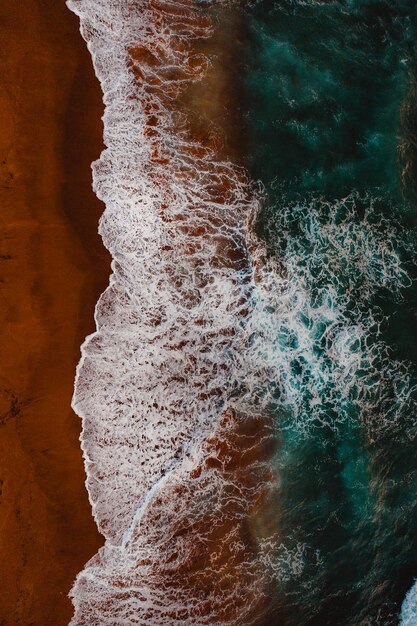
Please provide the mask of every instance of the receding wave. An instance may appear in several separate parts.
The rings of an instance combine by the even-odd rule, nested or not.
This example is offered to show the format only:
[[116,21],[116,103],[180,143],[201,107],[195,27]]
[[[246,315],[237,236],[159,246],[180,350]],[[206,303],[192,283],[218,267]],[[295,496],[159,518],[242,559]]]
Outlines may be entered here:
[[107,540],[104,547],[79,576],[73,590],[75,613],[72,624],[109,624],[117,614],[118,623],[180,624],[243,623],[261,597],[266,571],[260,567],[261,551],[246,533],[247,518],[271,479],[264,449],[273,435],[271,425],[259,418],[249,401],[240,399],[236,373],[240,369],[244,331],[251,308],[252,266],[248,252],[247,225],[257,211],[258,202],[241,170],[230,163],[217,160],[214,152],[188,137],[185,128],[178,129],[170,104],[187,84],[200,78],[208,60],[193,52],[193,41],[210,36],[211,24],[207,16],[210,3],[148,1],[144,2],[70,2],[68,6],[80,16],[82,33],[88,43],[104,94],[105,151],[94,165],[94,189],[107,206],[99,230],[114,259],[110,285],[99,301],[96,312],[97,332],[86,340],[78,370],[73,405],[83,420],[82,444],[87,470],[87,485],[97,525]]
[[262,244],[255,233],[256,218],[265,198],[243,171],[190,130],[186,117],[174,104],[189,85],[201,81],[211,62],[197,44],[210,38],[215,27],[211,12],[227,2],[187,0],[69,0],[68,5],[80,18],[82,34],[87,41],[104,95],[105,150],[93,167],[95,192],[107,205],[99,230],[113,258],[111,283],[98,302],[96,312],[97,331],[85,341],[77,373],[73,405],[83,422],[82,440],[91,506],[105,545],[78,576],[72,591],[75,612],[71,624],[230,625],[256,624],[277,588],[285,593],[299,579],[302,593],[313,593],[303,577],[311,565],[321,572],[324,558],[306,537],[284,534],[275,505],[273,516],[266,513],[278,483],[276,456],[283,428],[306,436],[319,427],[336,431],[343,424],[355,422],[372,442],[397,425],[404,414],[409,416],[408,436],[415,436],[414,414],[417,397],[409,362],[395,358],[381,336],[383,315],[374,296],[384,290],[395,300],[412,283],[401,228],[379,210],[384,198],[354,192],[332,203],[314,195],[297,202],[283,198],[267,220],[268,244]]

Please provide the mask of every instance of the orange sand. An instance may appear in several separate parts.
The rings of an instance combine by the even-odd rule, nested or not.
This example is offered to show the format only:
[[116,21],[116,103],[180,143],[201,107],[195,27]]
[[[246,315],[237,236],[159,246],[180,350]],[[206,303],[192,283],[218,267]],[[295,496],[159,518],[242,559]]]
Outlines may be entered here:
[[0,339],[1,359],[0,382],[0,554],[1,569],[0,622],[3,626],[58,626],[68,623],[73,609],[67,595],[76,574],[102,543],[93,521],[84,485],[84,472],[79,444],[80,420],[70,409],[74,375],[81,342],[86,334],[93,331],[93,307],[108,280],[109,261],[97,233],[97,223],[102,207],[91,190],[90,163],[100,154],[102,129],[100,119],[102,112],[101,94],[92,69],[90,57],[78,30],[78,21],[61,0],[3,0],[0,6],[0,259]]
[[[101,541],[93,522],[84,486],[84,475],[78,439],[80,421],[69,408],[75,367],[83,337],[93,330],[92,310],[98,296],[107,283],[108,261],[95,230],[101,207],[91,190],[89,163],[99,155],[102,128],[99,122],[102,107],[98,84],[93,75],[89,56],[78,30],[77,20],[66,8],[63,0],[4,0],[0,6],[0,126],[0,190],[2,206],[0,249],[1,340],[2,368],[0,375],[0,473],[1,575],[0,626],[58,626],[68,623],[72,610],[66,595],[74,578],[86,560],[96,552]],[[221,158],[227,156],[237,160],[243,144],[238,122],[226,113],[237,89],[229,69],[234,66],[234,50],[223,49],[223,57],[211,69],[204,87],[192,87],[179,104],[194,114],[190,133],[204,145],[214,147]],[[225,472],[236,471],[240,485],[247,486],[247,451],[221,437],[212,441],[215,460]],[[269,457],[262,444],[268,424],[257,424],[250,441],[255,457]],[[239,531],[251,547],[251,527],[265,494],[259,492],[251,505],[252,520],[247,520]],[[227,540],[218,554],[218,567],[227,568],[229,548]],[[198,573],[208,555],[197,555],[190,568]],[[242,261],[240,254],[222,252],[223,263]],[[208,588],[220,583],[203,576],[196,578]],[[223,453],[229,454],[231,444],[233,468],[223,464]],[[216,51],[219,41],[202,44],[204,51]],[[220,526],[216,544],[227,536],[229,528]],[[239,28],[231,15],[227,15],[229,29]],[[187,570],[175,573],[181,578],[191,573]],[[198,534],[210,533],[204,526]]]

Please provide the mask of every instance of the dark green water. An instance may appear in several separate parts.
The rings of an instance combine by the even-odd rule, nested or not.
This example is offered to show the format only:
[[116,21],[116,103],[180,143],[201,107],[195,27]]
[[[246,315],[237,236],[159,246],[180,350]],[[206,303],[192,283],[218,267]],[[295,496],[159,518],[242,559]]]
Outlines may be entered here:
[[306,1],[262,0],[245,4],[246,38],[244,112],[248,145],[246,165],[252,177],[263,183],[265,199],[257,227],[272,263],[287,281],[286,296],[271,313],[277,375],[272,406],[281,442],[277,460],[279,484],[263,523],[276,529],[279,537],[275,551],[276,567],[264,624],[326,626],[399,624],[402,601],[417,575],[417,285],[416,128],[417,103],[414,78],[417,35],[416,3],[412,1]]

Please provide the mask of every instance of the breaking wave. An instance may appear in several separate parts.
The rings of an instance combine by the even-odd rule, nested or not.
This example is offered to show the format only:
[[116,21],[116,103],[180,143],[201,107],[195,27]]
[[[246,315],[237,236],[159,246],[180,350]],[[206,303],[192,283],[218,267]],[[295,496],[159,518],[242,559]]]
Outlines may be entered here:
[[336,430],[341,423],[359,423],[373,441],[408,420],[408,434],[414,437],[417,394],[411,363],[393,358],[392,351],[382,338],[381,327],[387,321],[375,298],[383,292],[396,302],[401,302],[403,290],[411,286],[413,281],[407,267],[407,261],[413,253],[414,241],[407,242],[402,227],[385,217],[381,207],[385,205],[395,214],[387,199],[353,193],[342,199],[329,201],[313,197],[302,202],[284,201],[264,217],[269,243],[268,260],[261,268],[262,277],[257,286],[256,305],[247,325],[247,332],[252,333],[253,347],[246,351],[246,357],[252,360],[252,369],[262,383],[259,396],[283,416],[289,415],[291,426],[308,432],[312,428],[325,426]]
[[111,281],[96,307],[96,332],[85,340],[77,373],[73,405],[83,422],[82,440],[91,506],[105,545],[78,576],[72,591],[75,612],[71,625],[135,624],[204,626],[257,624],[276,585],[285,585],[302,574],[308,555],[321,568],[321,555],[300,541],[289,541],[279,535],[279,521],[265,523],[263,515],[278,481],[274,462],[281,428],[294,428],[308,436],[309,430],[324,426],[334,429],[349,421],[360,425],[372,441],[410,415],[409,435],[413,437],[416,396],[408,362],[394,359],[379,330],[385,319],[372,297],[384,289],[396,300],[411,283],[400,226],[382,216],[379,198],[353,193],[333,203],[316,196],[302,202],[284,201],[271,215],[268,226],[274,244],[262,245],[253,228],[264,198],[239,167],[225,159],[191,131],[176,102],[189,85],[201,80],[211,60],[195,45],[213,34],[212,11],[226,2],[186,0],[68,0],[68,7],[80,17],[81,31],[88,45],[104,95],[105,150],[93,167],[95,192],[107,207],[99,225],[102,238],[113,257]]
[[273,438],[272,426],[260,418],[247,401],[240,398],[236,373],[241,366],[243,334],[251,306],[252,267],[248,252],[247,227],[259,205],[242,171],[229,162],[218,160],[212,150],[188,136],[184,122],[173,111],[172,102],[188,84],[199,79],[209,60],[193,52],[193,42],[210,36],[209,3],[122,0],[118,2],[69,2],[69,7],[80,16],[82,33],[87,41],[104,94],[104,138],[107,148],[94,165],[94,189],[107,206],[99,230],[113,257],[111,284],[98,302],[96,313],[97,332],[85,341],[77,376],[73,407],[83,420],[82,444],[87,472],[87,487],[97,524],[107,543],[77,578],[73,591],[75,614],[71,624],[92,624],[119,623],[180,624],[244,623],[261,597],[265,575],[256,541],[247,536],[247,518],[271,480],[267,449]]

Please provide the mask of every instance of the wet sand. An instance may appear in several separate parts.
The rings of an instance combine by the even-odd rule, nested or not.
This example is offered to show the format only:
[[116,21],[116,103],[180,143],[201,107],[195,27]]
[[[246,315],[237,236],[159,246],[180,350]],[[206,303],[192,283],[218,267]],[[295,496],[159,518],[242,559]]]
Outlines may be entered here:
[[[188,475],[181,473],[179,482],[167,483],[149,505],[143,526],[157,529],[164,501],[171,503],[180,497],[184,501],[190,500],[185,510],[193,510],[200,499],[205,514],[194,521],[191,515],[187,519],[167,513],[163,528],[166,536],[187,536],[189,542],[179,558],[174,544],[172,557],[165,563],[158,560],[153,569],[149,565],[149,578],[156,574],[161,587],[179,598],[202,598],[206,592],[206,600],[199,603],[199,616],[211,616],[213,623],[241,623],[241,616],[245,614],[245,623],[260,624],[270,609],[268,578],[257,560],[260,539],[270,540],[274,529],[263,514],[272,485],[276,478],[269,463],[278,445],[270,416],[266,414],[249,417],[228,409],[222,416],[210,437],[203,442],[204,454]],[[159,92],[158,78],[151,84],[166,108],[181,114],[178,120],[188,120],[179,128],[189,140],[196,160],[206,151],[215,153],[217,164],[230,161],[237,165],[244,163],[245,144],[244,127],[239,104],[241,86],[239,81],[240,55],[246,33],[241,16],[234,7],[216,8],[217,22],[213,24],[213,36],[192,43],[192,53],[205,55],[211,61],[201,81],[178,81],[179,86]],[[196,242],[183,251],[190,255],[191,269],[196,246],[203,249],[206,238],[218,241],[216,261],[219,267],[231,267],[246,270],[250,262],[245,245],[235,246],[225,237],[219,237],[217,226],[201,226],[197,217],[194,222],[188,223],[186,232],[192,234]],[[170,23],[171,16],[185,15],[187,24],[199,25],[202,31],[209,21],[192,17],[191,10],[196,0],[185,0],[179,8],[154,0],[155,20],[176,30]],[[210,190],[212,202],[224,203],[224,197],[234,192],[227,168],[220,165],[208,169],[214,181]],[[134,70],[139,86],[143,83],[144,69],[148,64],[158,69],[158,56],[141,44],[131,50],[131,57],[136,63]],[[227,497],[213,508],[207,507],[203,476],[213,485],[220,474]],[[155,137],[153,159],[163,164],[164,152],[158,144],[158,134],[153,132],[157,121],[152,121],[148,136]],[[248,310],[244,298],[236,304],[236,316],[247,316]],[[244,190],[247,180],[244,171],[236,169],[234,174]],[[165,617],[178,624],[178,608],[174,604],[172,612],[167,611]],[[179,68],[175,77],[184,78],[183,68]],[[185,231],[184,220],[178,219],[179,229]],[[184,44],[179,33],[179,47]],[[249,204],[251,188],[247,187]],[[179,29],[184,26],[178,19]],[[185,612],[187,620],[192,615]]]
[[108,282],[109,260],[97,232],[97,222],[103,207],[91,190],[90,164],[101,152],[102,112],[101,93],[92,69],[90,56],[78,30],[78,19],[66,8],[64,0],[3,0],[0,6],[0,216],[0,340],[1,358],[0,381],[0,542],[1,573],[0,622],[2,626],[58,626],[68,623],[73,610],[67,594],[77,573],[103,542],[93,522],[84,484],[85,476],[79,444],[80,421],[70,408],[75,368],[84,336],[94,330],[93,310],[99,294]]

